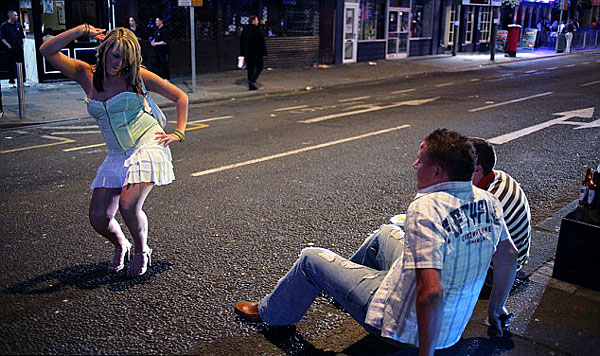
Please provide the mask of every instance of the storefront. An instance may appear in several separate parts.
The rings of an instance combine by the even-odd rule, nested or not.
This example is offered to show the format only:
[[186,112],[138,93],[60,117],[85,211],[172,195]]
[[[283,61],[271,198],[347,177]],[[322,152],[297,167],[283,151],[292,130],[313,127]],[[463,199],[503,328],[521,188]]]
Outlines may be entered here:
[[[59,79],[65,78],[41,56],[38,49],[43,42],[72,27],[85,22],[91,23],[106,27],[108,23],[106,1],[100,0],[21,0],[13,5],[18,5],[19,19],[26,33],[26,40],[24,50],[25,74],[28,81],[40,82]],[[93,39],[82,39],[75,41],[66,46],[62,51],[65,55],[91,63],[95,63],[95,47],[98,43]]]
[[501,5],[500,0],[462,0],[459,4],[455,1],[450,1],[445,4],[444,9],[445,16],[444,37],[443,41],[445,50],[451,50],[454,45],[454,40],[458,41],[457,52],[468,52],[485,51],[489,50],[492,42],[494,17],[497,10]]
[[436,24],[441,21],[438,12],[441,0],[353,0],[344,2],[343,31],[341,45],[343,49],[343,63],[370,61],[385,59],[391,60],[405,57],[434,54],[440,51],[435,44],[441,30]]
[[[253,15],[259,16],[261,28],[265,34],[268,55],[265,59],[265,67],[295,67],[312,65],[323,60],[333,61],[333,47],[325,42],[329,37],[320,37],[321,29],[333,26],[333,23],[322,23],[321,13],[327,12],[325,5],[333,1],[301,0],[203,0],[202,5],[194,7],[194,23],[196,43],[196,71],[202,73],[236,69],[237,59],[239,52],[239,36]],[[152,68],[152,47],[148,44],[154,30],[153,25],[156,16],[163,16],[169,32],[170,42],[170,67],[172,76],[186,76],[191,73],[190,30],[189,7],[177,7],[177,1],[138,0],[134,9],[128,14],[116,14],[116,25],[126,24],[128,16],[136,16],[143,40],[142,46],[146,63]],[[118,4],[130,0],[116,0]],[[326,47],[321,54],[321,46]],[[333,34],[331,27],[328,33]],[[330,35],[329,40],[333,42]]]

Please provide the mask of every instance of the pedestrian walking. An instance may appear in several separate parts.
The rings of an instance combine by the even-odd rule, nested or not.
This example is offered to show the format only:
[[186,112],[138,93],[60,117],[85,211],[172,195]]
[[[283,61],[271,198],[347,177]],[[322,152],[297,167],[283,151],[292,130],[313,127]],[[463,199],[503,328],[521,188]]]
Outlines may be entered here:
[[8,20],[1,25],[0,26],[0,37],[1,41],[8,50],[7,55],[9,83],[14,86],[17,70],[17,63],[24,63],[24,54],[23,47],[25,43],[25,35],[22,27],[18,20],[18,12],[10,9],[7,14]]
[[245,27],[240,37],[240,50],[241,54],[244,58],[246,65],[249,90],[257,90],[256,82],[264,66],[263,57],[267,55],[267,50],[264,36],[258,25],[259,25],[259,20],[257,16],[252,16],[250,19],[250,24]]
[[162,17],[157,17],[155,21],[155,31],[150,44],[154,47],[154,65],[156,73],[164,79],[170,80],[169,65],[169,37],[167,28]]
[[572,19],[569,19],[566,24],[562,30],[562,32],[565,36],[566,44],[565,50],[566,54],[571,52],[571,47],[574,35],[575,29]]
[[277,284],[274,290],[259,302],[241,301],[235,304],[234,311],[246,320],[257,322],[263,321],[269,325],[286,325],[298,323],[319,293],[325,291],[370,333],[397,346],[419,347],[419,355],[433,355],[435,350],[452,346],[459,340],[472,314],[492,258],[496,261],[492,289],[488,311],[488,321],[499,337],[503,334],[503,321],[509,318],[505,303],[515,277],[517,251],[510,237],[498,199],[490,193],[473,186],[471,180],[476,158],[473,146],[464,135],[438,128],[422,141],[414,166],[416,173],[418,193],[408,208],[404,231],[395,225],[385,225],[366,239],[350,259],[346,259],[327,249],[311,247],[305,248],[292,268]]
[[[95,118],[106,142],[108,153],[91,185],[93,191],[89,211],[89,218],[93,228],[115,246],[113,258],[108,267],[110,271],[118,272],[123,269],[132,247],[114,216],[119,211],[132,237],[134,254],[127,272],[128,277],[143,276],[151,262],[152,249],[147,245],[148,223],[146,215],[142,209],[144,202],[154,185],[165,185],[174,181],[174,176],[169,145],[177,141],[184,141],[188,106],[188,99],[185,93],[175,86],[142,67],[139,43],[132,31],[124,28],[117,28],[104,35],[104,31],[86,23],[61,33],[41,46],[40,51],[46,60],[66,76],[80,84],[87,96],[86,101],[89,114]],[[147,107],[146,95],[147,91],[155,92],[176,103],[177,124],[174,133],[166,133]],[[102,41],[97,48],[97,62],[94,66],[66,56],[59,51],[79,37],[93,37]]]

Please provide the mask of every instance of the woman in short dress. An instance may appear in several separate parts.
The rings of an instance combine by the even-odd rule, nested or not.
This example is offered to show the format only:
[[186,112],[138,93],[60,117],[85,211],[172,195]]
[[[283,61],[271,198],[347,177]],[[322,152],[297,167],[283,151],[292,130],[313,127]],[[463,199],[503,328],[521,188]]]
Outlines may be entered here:
[[[92,227],[115,246],[114,256],[108,267],[110,271],[118,272],[123,269],[133,247],[133,257],[127,271],[129,277],[143,276],[151,262],[151,250],[147,243],[148,221],[142,207],[145,200],[154,185],[170,184],[174,178],[169,145],[174,142],[184,140],[188,108],[188,99],[186,94],[178,88],[142,67],[140,46],[135,35],[129,29],[117,28],[104,35],[104,30],[83,24],[62,33],[41,45],[40,51],[47,61],[64,75],[80,84],[87,96],[86,101],[90,115],[95,118],[106,142],[108,153],[91,185],[93,192],[89,210],[89,216]],[[144,95],[147,90],[155,92],[176,103],[177,122],[175,132],[167,134],[152,114]],[[97,64],[93,65],[65,56],[60,50],[79,37],[94,37],[102,42],[97,48]],[[115,218],[118,209],[132,237],[133,245],[128,241]]]

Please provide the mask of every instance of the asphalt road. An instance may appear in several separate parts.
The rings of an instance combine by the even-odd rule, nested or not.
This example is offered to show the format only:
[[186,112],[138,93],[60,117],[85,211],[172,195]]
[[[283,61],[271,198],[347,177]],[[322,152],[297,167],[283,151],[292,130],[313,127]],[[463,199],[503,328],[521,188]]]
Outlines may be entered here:
[[[191,106],[186,143],[172,144],[173,160],[177,180],[169,186],[154,188],[144,207],[150,221],[149,242],[154,251],[153,264],[147,276],[134,280],[104,272],[113,249],[89,226],[87,211],[91,193],[89,185],[106,153],[101,136],[90,119],[0,132],[0,189],[2,193],[0,227],[0,306],[0,353],[121,353],[294,354],[294,347],[341,352],[361,338],[350,318],[320,297],[297,328],[296,345],[278,341],[260,327],[237,320],[232,313],[233,302],[242,299],[258,299],[267,293],[293,262],[306,243],[328,247],[342,255],[350,255],[365,237],[392,216],[405,211],[416,190],[413,164],[420,141],[435,128],[446,127],[468,135],[497,140],[498,168],[507,171],[520,182],[530,201],[534,223],[540,222],[576,198],[585,165],[600,164],[600,55],[587,54],[500,65],[470,71],[413,77],[405,80],[311,91],[301,94],[264,97]],[[348,330],[340,337],[326,337],[340,328]],[[171,108],[166,116],[175,117]]]

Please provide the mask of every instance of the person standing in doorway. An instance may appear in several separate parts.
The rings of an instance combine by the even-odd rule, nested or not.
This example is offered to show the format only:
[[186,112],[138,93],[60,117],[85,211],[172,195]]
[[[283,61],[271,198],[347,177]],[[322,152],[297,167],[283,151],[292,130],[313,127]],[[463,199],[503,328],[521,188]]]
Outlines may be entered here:
[[575,29],[572,19],[569,19],[564,27],[562,32],[564,33],[566,42],[565,53],[570,53],[571,51],[572,40],[573,40]]
[[18,12],[10,9],[7,14],[8,20],[0,26],[0,37],[1,41],[8,50],[8,59],[7,57],[8,66],[9,84],[14,86],[15,82],[17,68],[16,63],[24,63],[24,56],[23,47],[25,43],[25,35],[22,27],[18,20]]
[[164,19],[161,17],[156,17],[155,24],[156,28],[150,44],[154,47],[154,64],[156,73],[164,79],[170,80],[169,67],[169,44],[168,31],[164,23]]
[[257,16],[252,16],[250,19],[250,24],[245,27],[240,38],[240,51],[245,60],[246,65],[249,90],[257,90],[256,82],[263,68],[263,57],[267,55],[267,51],[264,36],[258,25],[259,25],[259,20]]

